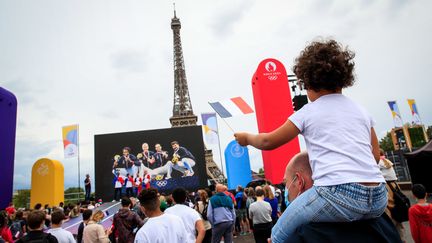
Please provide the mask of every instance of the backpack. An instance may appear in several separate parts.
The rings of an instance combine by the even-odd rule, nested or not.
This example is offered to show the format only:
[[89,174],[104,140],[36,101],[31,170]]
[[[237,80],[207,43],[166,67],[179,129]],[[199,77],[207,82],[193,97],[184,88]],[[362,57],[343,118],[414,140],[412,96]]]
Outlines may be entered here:
[[208,206],[208,202],[203,202],[203,204],[204,208],[202,212],[199,212],[199,206],[198,202],[197,202],[195,207],[199,213],[200,213],[203,220],[208,220],[207,216]]
[[23,236],[23,232],[21,222],[23,221],[21,220],[17,220],[13,222],[9,228],[10,228],[12,235],[12,236],[14,240],[18,239]]
[[395,206],[390,210],[391,214],[391,217],[395,220],[400,223],[407,221],[408,221],[408,211],[410,207],[410,202],[408,198],[401,191],[398,186],[394,187],[392,183],[388,183],[389,186],[393,193],[393,195]]

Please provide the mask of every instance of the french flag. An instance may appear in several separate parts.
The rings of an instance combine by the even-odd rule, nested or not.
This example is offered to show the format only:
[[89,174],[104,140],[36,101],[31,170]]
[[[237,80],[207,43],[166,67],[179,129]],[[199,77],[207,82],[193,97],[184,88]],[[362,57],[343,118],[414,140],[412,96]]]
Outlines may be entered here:
[[235,97],[230,99],[217,102],[209,102],[210,106],[218,113],[221,118],[227,118],[238,115],[245,114],[253,113],[254,112],[252,108],[240,97]]

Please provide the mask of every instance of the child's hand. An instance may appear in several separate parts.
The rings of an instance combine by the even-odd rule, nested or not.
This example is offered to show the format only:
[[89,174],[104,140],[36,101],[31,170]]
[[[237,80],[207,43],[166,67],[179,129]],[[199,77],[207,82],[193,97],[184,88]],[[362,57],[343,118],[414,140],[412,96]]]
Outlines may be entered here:
[[248,133],[247,133],[241,132],[243,133],[235,133],[234,136],[237,142],[242,146],[246,146],[248,145],[247,140]]

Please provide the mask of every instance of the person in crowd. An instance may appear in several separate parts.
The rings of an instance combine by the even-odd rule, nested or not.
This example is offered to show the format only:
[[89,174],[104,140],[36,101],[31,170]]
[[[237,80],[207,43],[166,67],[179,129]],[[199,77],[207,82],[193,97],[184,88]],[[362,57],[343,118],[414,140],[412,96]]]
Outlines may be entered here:
[[114,197],[113,202],[115,201],[119,201],[122,193],[122,188],[125,182],[122,176],[121,176],[119,171],[116,171],[115,176],[113,181],[114,187]]
[[144,189],[138,197],[140,202],[141,208],[148,219],[144,225],[138,231],[135,238],[135,242],[144,243],[150,242],[155,243],[163,243],[167,242],[174,243],[183,243],[188,241],[185,227],[182,219],[175,215],[163,213],[160,209],[160,203],[157,189],[153,188]]
[[84,180],[85,190],[85,200],[90,201],[91,189],[91,184],[90,175],[88,174],[86,174],[86,179]]
[[0,236],[4,241],[12,243],[13,242],[14,242],[10,228],[8,226],[8,216],[6,211],[0,211]]
[[64,211],[64,202],[60,202],[59,205],[59,209]]
[[96,210],[90,218],[90,219],[87,224],[84,228],[83,235],[83,242],[85,243],[89,242],[96,243],[108,243],[110,242],[109,238],[108,238],[111,233],[111,229],[107,229],[105,230],[104,228],[100,223],[104,217],[104,213],[100,210]]
[[64,243],[74,243],[76,242],[71,232],[68,231],[62,228],[63,220],[66,218],[63,211],[59,210],[52,212],[51,219],[51,229],[48,230],[48,234],[49,233],[56,237],[59,242]]
[[400,189],[398,184],[397,183],[397,177],[394,169],[393,164],[390,160],[386,158],[384,151],[384,150],[380,149],[380,159],[378,163],[378,165],[383,176],[386,182],[387,193],[388,201],[385,211],[389,217],[390,217],[398,230],[399,234],[400,234],[401,238],[404,238],[405,233],[405,230],[402,223],[397,221],[392,218],[391,212],[395,205],[394,198],[394,194],[392,188],[398,188]]
[[167,205],[166,199],[164,195],[160,195],[159,197],[160,201],[160,208],[163,213],[168,207],[168,203]]
[[223,193],[230,197],[235,207],[236,205],[237,207],[237,203],[233,194],[234,193],[232,193],[229,191],[227,186],[223,185]]
[[252,219],[254,229],[253,234],[254,232],[254,238],[256,243],[267,243],[267,239],[271,237],[272,219],[272,208],[269,202],[264,201],[264,190],[258,189],[256,192],[256,202],[251,203],[249,210],[249,214],[251,221]]
[[136,195],[139,195],[142,189],[142,176],[141,178],[140,173],[136,173],[136,175],[134,179],[134,186]]
[[[247,195],[246,208],[247,218],[249,219],[251,218],[249,214],[249,209],[251,204],[256,201],[256,196],[255,191],[252,186],[248,188],[244,189],[247,190]],[[252,220],[248,220],[249,222],[249,232],[251,233],[253,229],[253,224]]]
[[91,216],[92,216],[92,211],[91,209],[87,209],[83,211],[82,216],[82,221],[79,226],[78,228],[77,237],[77,243],[82,243],[83,235],[84,228],[85,228],[89,221]]
[[[309,190],[301,195],[285,212],[272,231],[272,242],[283,242],[289,239],[297,227],[312,221],[324,222],[341,222],[379,217],[385,210],[387,203],[387,193],[383,177],[377,164],[379,157],[379,146],[377,137],[374,129],[374,121],[364,108],[342,94],[342,90],[354,84],[354,53],[335,41],[331,39],[323,41],[314,41],[303,50],[295,62],[294,71],[301,85],[303,85],[311,102],[292,114],[282,126],[271,132],[258,134],[240,133],[233,134],[241,146],[251,145],[259,149],[269,150],[280,147],[301,134],[305,139],[313,170],[314,186]],[[307,203],[310,210],[303,210]],[[312,203],[309,198],[317,198]]]
[[46,216],[44,211],[38,210],[32,210],[27,216],[27,220],[28,234],[23,237],[19,239],[16,243],[22,243],[41,242],[58,243],[58,242],[57,238],[49,233],[44,233],[43,230]]
[[10,202],[8,206],[9,207],[6,207],[5,211],[6,211],[9,217],[17,212],[16,211],[14,204],[12,203],[14,202]]
[[203,221],[205,231],[205,235],[203,241],[201,242],[206,243],[211,243],[212,233],[212,228],[210,223],[207,217],[207,215],[209,200],[208,194],[205,190],[202,189],[198,190],[198,199],[197,199],[195,204],[194,209],[200,214]]
[[237,192],[235,196],[237,206],[236,209],[236,215],[241,227],[240,234],[243,235],[249,233],[249,221],[247,216],[246,207],[247,199],[247,195],[244,190],[242,186],[238,186],[237,188]]
[[126,192],[126,196],[129,197],[134,196],[133,193],[133,185],[134,181],[133,177],[129,174],[127,174],[126,177],[125,182]]
[[130,197],[131,203],[131,211],[132,211],[137,214],[140,218],[142,220],[143,220],[147,217],[145,215],[141,209],[140,203],[138,199],[133,197]]
[[70,210],[69,216],[70,218],[74,218],[79,217],[80,213],[80,210],[78,205],[76,204],[71,204],[69,208]]
[[23,210],[19,209],[21,210],[16,211],[15,216],[9,228],[10,228],[12,234],[13,240],[16,240],[22,237],[26,232],[26,222],[24,218],[24,214]]
[[232,199],[224,193],[226,189],[224,185],[220,184],[216,184],[216,194],[211,197],[209,203],[207,213],[207,217],[210,222],[212,226],[212,243],[219,243],[223,237],[225,243],[231,243],[233,235],[233,229],[236,217],[234,209],[234,205]]
[[423,185],[419,184],[412,185],[412,192],[417,201],[417,203],[410,207],[408,215],[409,215],[409,221],[412,237],[415,243],[421,243],[432,242],[432,204],[428,203],[426,199],[427,197],[426,189]]
[[187,194],[186,190],[183,188],[176,188],[172,193],[172,195],[175,205],[165,210],[165,213],[175,215],[181,218],[186,228],[187,242],[193,243],[194,242],[201,243],[205,235],[205,230],[202,218],[197,211],[185,205]]
[[264,200],[270,204],[272,208],[272,221],[273,225],[275,225],[278,219],[278,202],[277,198],[275,198],[270,186],[269,185],[265,185],[263,189],[265,197]]
[[113,225],[118,237],[117,243],[133,243],[135,238],[135,234],[138,229],[143,225],[143,222],[139,216],[134,212],[130,210],[131,204],[132,204],[131,200],[127,197],[123,197],[121,201],[122,208],[114,215]]
[[171,178],[172,168],[173,168],[181,172],[186,176],[193,176],[194,172],[192,168],[196,164],[195,159],[195,158],[191,152],[187,149],[183,147],[181,147],[177,141],[172,141],[171,144],[173,151],[173,158],[171,162],[167,163],[167,164],[171,165],[168,167],[168,172],[166,178],[167,179]]

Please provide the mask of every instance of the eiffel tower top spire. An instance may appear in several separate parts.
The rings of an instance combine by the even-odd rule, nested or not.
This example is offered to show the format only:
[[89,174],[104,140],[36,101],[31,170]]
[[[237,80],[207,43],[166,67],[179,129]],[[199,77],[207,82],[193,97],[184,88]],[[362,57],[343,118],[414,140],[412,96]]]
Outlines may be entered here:
[[174,5],[174,16],[171,21],[171,28],[173,31],[174,53],[173,52],[174,60],[174,97],[173,114],[170,120],[172,127],[185,126],[189,126],[196,125],[198,116],[194,115],[190,98],[187,81],[183,56],[180,33],[181,25],[179,18],[178,19],[176,15],[175,4]]

